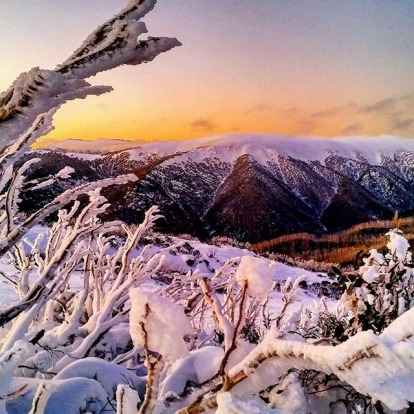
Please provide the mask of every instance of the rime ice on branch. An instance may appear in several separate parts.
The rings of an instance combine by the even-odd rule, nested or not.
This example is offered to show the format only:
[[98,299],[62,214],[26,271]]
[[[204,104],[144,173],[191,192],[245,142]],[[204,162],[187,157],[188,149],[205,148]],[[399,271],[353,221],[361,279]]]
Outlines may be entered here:
[[[35,140],[51,131],[53,115],[60,106],[68,101],[111,91],[111,86],[94,86],[84,79],[125,64],[132,65],[149,62],[161,53],[180,45],[176,38],[154,37],[140,40],[139,36],[147,31],[144,23],[138,21],[155,6],[156,0],[131,0],[122,11],[96,29],[68,59],[53,70],[34,68],[20,75],[8,90],[0,95],[0,257],[7,253],[17,258],[20,275],[18,282],[2,272],[2,276],[12,283],[20,299],[0,311],[2,334],[0,341],[0,366],[4,375],[0,376],[0,413],[6,413],[6,400],[24,391],[25,387],[10,392],[10,378],[23,361],[30,364],[29,359],[40,339],[55,347],[69,345],[72,354],[60,359],[58,368],[62,369],[76,358],[85,358],[101,336],[113,326],[126,322],[127,316],[122,309],[127,298],[126,292],[135,283],[141,268],[141,261],[130,257],[141,236],[157,217],[155,208],[150,209],[142,225],[134,232],[128,232],[125,246],[113,258],[114,267],[119,257],[123,262],[109,292],[98,292],[99,286],[94,290],[89,280],[97,276],[91,270],[86,274],[84,287],[74,299],[73,308],[63,305],[68,301],[65,292],[68,281],[76,266],[89,260],[94,265],[108,261],[106,270],[111,270],[111,260],[103,254],[108,248],[112,223],[102,223],[96,216],[107,208],[106,199],[99,194],[100,189],[112,185],[121,185],[144,177],[152,167],[129,174],[69,189],[44,207],[23,220],[17,220],[20,191],[28,186],[33,189],[49,187],[58,178],[66,179],[73,171],[64,167],[56,176],[38,180],[28,181],[25,174],[29,168],[34,168],[37,160],[33,159],[16,168],[16,164]],[[19,242],[31,228],[48,215],[62,208],[85,192],[89,197],[89,204],[82,209],[77,201],[69,211],[60,210],[57,224],[50,230],[48,243],[44,258],[37,248],[38,240],[32,246],[34,254],[30,260]],[[31,412],[38,413],[51,395],[47,386],[40,387]],[[47,362],[54,358],[41,351],[34,354],[34,367],[38,363],[48,369]],[[93,298],[92,291],[97,292],[91,307],[94,313],[84,326],[87,299]],[[60,303],[65,314],[61,324],[57,324],[55,303]],[[37,267],[37,280],[29,280],[29,269],[34,262]],[[75,345],[76,339],[82,327],[84,340]],[[103,402],[100,412],[108,402],[102,386]],[[49,326],[47,330],[39,327],[43,323]],[[100,255],[93,257],[93,253],[98,251]],[[77,406],[71,412],[78,411]]]
[[[0,206],[3,211],[1,217],[0,256],[21,239],[25,232],[45,217],[90,189],[82,188],[70,190],[49,204],[46,208],[37,212],[18,228],[13,227],[13,221],[16,214],[18,195],[22,187],[24,178],[23,174],[30,165],[25,165],[15,174],[11,167],[37,138],[46,134],[53,129],[52,118],[56,110],[67,101],[105,93],[113,89],[108,86],[93,86],[84,79],[102,72],[124,64],[135,65],[151,61],[159,54],[181,44],[176,38],[150,37],[145,40],[138,40],[139,36],[146,32],[145,23],[138,21],[155,6],[156,0],[130,0],[127,6],[119,13],[92,32],[78,49],[64,62],[52,71],[35,68],[26,73],[21,74],[9,89],[0,95],[0,173],[2,177],[0,181],[0,191],[8,193],[0,198]],[[33,184],[39,188],[52,184],[53,178],[45,182]],[[124,182],[138,179],[131,175],[117,178]],[[110,181],[93,184],[94,188],[112,185]],[[67,176],[68,171],[62,171],[61,176]],[[12,180],[13,173],[17,178]]]
[[[8,147],[16,143],[20,136],[28,131],[31,126],[36,124],[36,119],[40,114],[51,113],[64,103],[70,100],[85,98],[89,95],[99,95],[113,90],[110,86],[93,86],[84,79],[95,75],[100,72],[112,69],[121,65],[136,65],[151,61],[158,55],[180,45],[178,39],[163,37],[149,37],[143,41],[137,37],[147,32],[145,24],[139,20],[154,7],[156,0],[131,0],[125,9],[92,32],[83,43],[68,59],[53,70],[44,70],[36,67],[25,73],[21,74],[9,89],[0,95],[0,155]],[[29,134],[24,143],[17,149],[24,150],[39,137],[47,133],[50,128],[50,118],[44,126],[37,128]]]

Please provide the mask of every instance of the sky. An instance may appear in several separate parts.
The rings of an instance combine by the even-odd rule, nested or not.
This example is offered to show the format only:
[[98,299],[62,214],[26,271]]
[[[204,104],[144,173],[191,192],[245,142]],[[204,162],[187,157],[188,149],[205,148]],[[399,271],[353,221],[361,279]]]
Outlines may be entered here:
[[[150,35],[177,37],[183,45],[159,56],[150,63],[133,67],[121,67],[91,79],[92,83],[113,85],[114,91],[108,94],[66,104],[55,117],[55,129],[45,140],[113,138],[144,141],[180,139],[234,132],[270,132],[285,135],[306,135],[327,136],[394,135],[414,138],[414,1],[407,0],[159,0],[154,10],[144,17]],[[0,91],[6,90],[18,74],[35,66],[49,69],[64,61],[94,28],[124,7],[127,0],[0,0]]]

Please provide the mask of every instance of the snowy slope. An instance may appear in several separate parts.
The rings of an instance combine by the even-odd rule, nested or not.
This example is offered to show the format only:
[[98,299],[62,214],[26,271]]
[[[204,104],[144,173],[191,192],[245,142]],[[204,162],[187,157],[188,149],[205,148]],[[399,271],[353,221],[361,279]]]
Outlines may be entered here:
[[106,154],[65,153],[58,155],[52,151],[41,151],[44,175],[54,173],[54,165],[60,164],[73,166],[78,181],[90,181],[129,172],[147,163],[157,163],[144,180],[131,187],[109,193],[108,197],[115,205],[113,216],[131,222],[139,222],[143,212],[153,204],[158,204],[166,220],[159,223],[160,229],[176,234],[189,232],[200,237],[223,235],[246,241],[255,242],[293,232],[334,232],[364,221],[392,218],[395,211],[404,212],[414,209],[414,140],[391,137],[347,137],[331,139],[311,137],[287,137],[265,134],[230,134],[185,141],[157,142],[145,144],[133,149]]
[[367,137],[363,136],[330,138],[316,137],[294,137],[270,134],[256,134],[228,134],[211,136],[188,140],[165,141],[146,143],[134,141],[103,139],[95,141],[86,141],[74,139],[54,143],[49,148],[61,148],[74,152],[92,150],[110,152],[125,148],[129,145],[131,157],[139,159],[155,155],[162,156],[176,153],[193,152],[191,156],[193,160],[209,158],[216,156],[223,160],[232,161],[245,154],[251,154],[260,162],[279,155],[307,161],[323,161],[332,153],[338,153],[347,158],[354,158],[359,152],[372,164],[381,163],[381,154],[393,154],[401,150],[414,151],[414,140],[392,136]]
[[[229,260],[234,258],[234,272],[241,257],[255,255],[249,250],[226,245],[217,246],[207,244],[197,241],[159,235],[157,238],[147,240],[150,244],[143,245],[136,251],[136,255],[140,254],[145,249],[144,258],[148,260],[147,269],[151,270],[153,282],[148,284],[148,288],[155,289],[171,282],[173,276],[179,274],[184,276],[188,274],[211,277]],[[271,264],[274,282],[280,285],[290,278],[295,279],[302,276],[307,283],[307,288],[303,289],[297,300],[297,308],[301,303],[308,306],[317,299],[320,291],[319,287],[323,281],[325,285],[330,285],[334,282],[324,274],[313,272],[263,258],[264,263]],[[10,283],[3,279],[0,283],[0,307],[13,302],[17,297]],[[37,226],[30,230],[25,239],[31,244],[39,234],[46,234],[47,228],[43,226]],[[3,256],[0,260],[0,269],[13,276],[18,274],[17,270],[9,263],[8,257]],[[80,271],[75,271],[75,277],[71,278],[70,289],[76,291],[83,287],[83,282]],[[281,295],[276,289],[272,294],[273,308],[277,309],[281,305],[279,301]],[[327,295],[326,300],[330,303],[332,299]],[[32,273],[32,281],[36,277],[36,273]],[[334,283],[332,290],[336,288]]]

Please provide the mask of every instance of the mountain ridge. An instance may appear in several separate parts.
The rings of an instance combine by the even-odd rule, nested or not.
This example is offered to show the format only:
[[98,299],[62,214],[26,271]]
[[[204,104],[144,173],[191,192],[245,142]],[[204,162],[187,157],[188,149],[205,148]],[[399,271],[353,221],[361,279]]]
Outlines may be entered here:
[[336,232],[363,221],[391,218],[396,210],[402,212],[414,209],[414,140],[391,137],[355,139],[290,138],[266,134],[256,135],[233,134],[220,137],[206,137],[190,142],[171,142],[144,144],[136,148],[105,154],[91,154],[43,150],[33,154],[41,157],[42,161],[38,174],[54,174],[57,165],[70,165],[75,169],[75,178],[69,183],[58,183],[61,187],[118,175],[158,160],[157,164],[145,179],[129,187],[111,200],[111,191],[107,192],[108,200],[118,205],[111,218],[121,218],[128,222],[139,222],[145,209],[157,203],[166,220],[159,222],[159,229],[173,233],[191,233],[199,237],[228,236],[243,241],[255,242],[293,232],[304,231],[313,233]]
[[[385,153],[391,149],[394,153],[399,149],[408,147],[414,151],[414,139],[388,135],[372,136],[340,136],[331,138],[312,136],[289,136],[265,133],[231,133],[227,134],[200,137],[186,140],[154,141],[132,141],[102,138],[95,141],[89,141],[78,139],[72,139],[55,142],[45,149],[57,150],[62,149],[71,152],[70,143],[90,145],[103,143],[112,144],[130,144],[132,151],[138,150],[146,154],[157,153],[165,155],[177,152],[185,152],[201,148],[216,147],[242,146],[246,154],[249,147],[265,146],[274,149],[281,148],[281,155],[291,156],[298,158],[320,160],[320,154],[324,154],[328,151],[337,151],[344,155],[352,155],[352,152],[360,152],[363,156],[371,152],[370,148],[374,143],[379,152]],[[109,147],[106,152],[112,152]],[[306,151],[302,151],[305,144]],[[77,152],[75,147],[72,152]],[[101,153],[101,148],[96,152]],[[351,153],[348,152],[351,147]]]

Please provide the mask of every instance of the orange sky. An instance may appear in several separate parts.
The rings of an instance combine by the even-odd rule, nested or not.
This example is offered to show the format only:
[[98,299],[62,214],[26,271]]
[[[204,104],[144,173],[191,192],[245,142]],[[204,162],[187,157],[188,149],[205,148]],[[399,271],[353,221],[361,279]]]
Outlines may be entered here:
[[[56,129],[43,142],[71,138],[95,139],[100,137],[138,140],[157,140],[180,139],[230,132],[272,132],[290,135],[377,135],[390,134],[414,138],[414,2],[345,2],[338,0],[323,3],[316,1],[241,2],[237,0],[160,0],[154,10],[144,18],[151,35],[176,36],[184,45],[160,56],[154,62],[136,67],[125,67],[97,76],[92,83],[113,85],[113,93],[68,104],[59,111],[55,118]],[[19,73],[34,66],[51,68],[67,57],[91,30],[126,4],[124,0],[47,0],[39,1],[16,0],[3,4],[0,19],[0,51],[4,64],[0,65],[0,90],[5,90]]]

